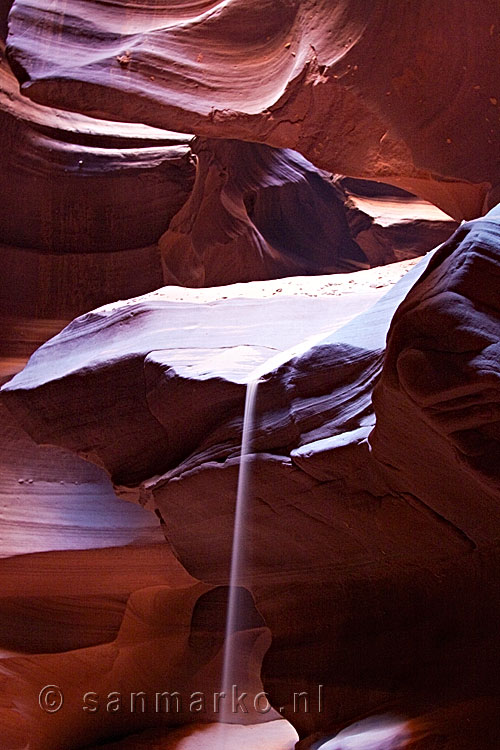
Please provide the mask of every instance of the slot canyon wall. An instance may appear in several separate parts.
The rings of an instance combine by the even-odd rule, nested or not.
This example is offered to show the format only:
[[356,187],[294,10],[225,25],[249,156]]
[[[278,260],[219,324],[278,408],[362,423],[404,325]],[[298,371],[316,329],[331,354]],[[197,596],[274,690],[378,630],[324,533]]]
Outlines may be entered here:
[[[237,677],[250,693],[265,690],[275,711],[264,717],[263,733],[287,718],[297,733],[301,750],[312,748],[366,715],[391,714],[406,718],[409,737],[396,746],[420,750],[492,750],[498,746],[500,468],[500,213],[497,205],[500,177],[500,21],[495,0],[434,2],[293,0],[160,2],[11,0],[1,3],[0,94],[1,408],[2,420],[0,606],[1,728],[9,749],[68,750],[143,732],[129,747],[167,747],[172,717],[107,715],[89,725],[75,708],[82,683],[101,693],[153,688],[167,671],[178,689],[216,690],[220,678],[246,386],[256,368],[281,355],[259,382],[252,445],[250,506],[244,528],[245,569],[239,580],[245,624],[234,637],[242,659]],[[41,714],[37,693],[43,683],[64,684],[67,709]],[[314,694],[323,689],[323,711],[296,712],[291,697],[296,690]],[[265,750],[294,746],[294,733],[278,738],[264,733],[259,741]],[[312,336],[315,342],[298,354],[291,350]],[[176,723],[194,721],[186,712]]]

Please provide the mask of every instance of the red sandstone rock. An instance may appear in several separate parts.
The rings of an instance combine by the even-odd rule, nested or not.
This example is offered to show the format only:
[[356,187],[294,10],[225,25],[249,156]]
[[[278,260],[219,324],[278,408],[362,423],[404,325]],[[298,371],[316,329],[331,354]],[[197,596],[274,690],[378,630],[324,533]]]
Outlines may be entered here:
[[0,221],[0,251],[2,255],[2,272],[0,280],[0,314],[15,318],[70,318],[96,305],[154,289],[161,284],[160,260],[156,241],[189,194],[194,176],[189,147],[190,136],[170,133],[134,124],[115,124],[34,104],[20,94],[18,83],[5,60],[3,41],[0,45]]
[[342,190],[335,186],[327,173],[317,169],[298,154],[288,149],[273,149],[264,145],[234,141],[201,140],[193,147],[198,159],[197,177],[192,195],[172,221],[167,232],[160,240],[165,282],[190,286],[211,286],[236,282],[296,275],[328,273],[367,267],[366,257],[351,236],[344,205],[345,197]]
[[500,53],[495,0],[481,0],[464,6],[463,0],[452,0],[445,7],[430,0],[402,6],[399,0],[377,0],[369,5],[353,0],[333,4],[324,0],[312,3],[269,0],[257,6],[245,0],[137,6],[124,2],[103,7],[74,0],[46,5],[44,0],[15,0],[10,16],[9,55],[24,92],[35,101],[104,118],[135,122],[207,136],[264,142],[272,146],[294,148],[319,166],[350,176],[369,177],[397,184],[436,204],[458,219],[479,215],[487,191],[500,183],[497,61]]
[[[398,310],[391,325],[383,374],[374,394],[374,403],[378,418],[371,441],[375,458],[383,467],[391,486],[426,503],[430,503],[445,521],[460,528],[469,538],[473,546],[486,542],[500,522],[497,499],[500,488],[500,426],[499,295],[500,210],[497,206],[482,220],[463,225],[436,254],[424,274]],[[429,460],[429,455],[439,456],[439,461]],[[407,458],[412,455],[411,468]]]
[[[44,654],[6,658],[0,661],[0,678],[3,697],[11,710],[0,715],[0,727],[10,750],[28,744],[34,750],[45,750],[50,747],[80,747],[152,727],[174,727],[180,724],[217,721],[221,714],[221,701],[215,697],[220,688],[227,601],[227,590],[198,583],[188,587],[175,589],[165,586],[141,589],[130,595],[117,636],[108,643],[58,654]],[[245,685],[248,695],[255,696],[262,692],[259,674],[262,657],[269,645],[270,635],[247,592],[244,628],[232,635],[239,657],[234,675],[235,685]],[[227,723],[262,723],[276,719],[276,712],[258,713],[251,702],[247,713],[228,713]],[[51,706],[50,700],[44,701],[43,685],[52,685],[64,697],[60,711],[42,710],[41,706]]]
[[[395,316],[384,356],[385,338],[393,312],[408,290],[409,280],[366,315],[271,374],[259,388],[251,505],[246,526],[247,562],[243,578],[275,638],[261,670],[272,701],[305,735],[335,733],[360,716],[392,708],[416,719],[415,748],[493,750],[498,734],[488,696],[498,695],[498,310],[498,218],[496,213],[463,228],[436,255]],[[356,176],[384,179],[430,199],[457,218],[475,216],[498,193],[498,34],[493,1],[405,4],[381,0],[371,3],[284,2],[253,6],[243,0],[151,9],[127,5],[125,34],[122,8],[79,2],[46,4],[41,0],[16,0],[11,17],[10,59],[26,93],[36,101],[106,117],[297,149],[322,167]],[[272,347],[283,348],[284,329],[293,327],[291,344],[304,335],[298,322],[314,330],[332,314],[326,307],[308,320],[300,304],[279,330],[275,302],[261,304],[259,330],[253,329],[247,302],[209,305],[202,312],[149,299],[83,316],[34,356],[27,369],[4,390],[4,400],[37,439],[68,447],[106,467],[121,493],[140,499],[161,513],[167,537],[191,572],[212,582],[227,581],[241,434],[241,411],[245,380]],[[162,561],[148,553],[108,550],[85,557],[85,551],[7,562],[0,613],[15,619],[27,604],[43,632],[44,616],[69,617],[69,631],[49,644],[56,650],[76,645],[76,654],[49,654],[5,661],[7,678],[0,717],[4,740],[21,749],[32,734],[36,688],[47,667],[60,677],[86,663],[90,677],[113,660],[115,647],[126,662],[114,672],[127,686],[145,650],[147,660],[179,648],[154,650],[149,635],[166,617],[134,618],[125,643],[114,637],[128,594],[146,577],[162,578]],[[94,571],[90,604],[101,611],[93,633],[80,619],[86,597],[72,599],[71,580],[58,581],[58,595],[49,587],[52,562],[82,578],[82,570]],[[91,741],[75,714],[74,722],[38,723],[39,745]],[[322,683],[325,711],[295,712],[290,694],[295,689],[314,695]],[[29,153],[39,154],[47,174],[55,169],[37,150],[48,141],[45,130],[28,126]],[[22,102],[7,133],[25,134],[19,113],[36,105]],[[22,686],[35,698],[15,715]],[[56,146],[62,162],[79,147]],[[149,662],[148,674],[155,684],[158,664]],[[70,303],[58,301],[53,310],[70,311]],[[151,569],[134,574],[134,560]],[[84,150],[97,151],[87,133]],[[468,711],[475,721],[459,730]],[[151,602],[143,591],[130,600]],[[23,581],[28,601],[18,596]],[[125,732],[142,728],[131,721]]]
[[[14,304],[17,315],[48,318],[70,317],[106,302],[150,291],[161,283],[157,245],[142,247],[144,243],[155,242],[190,192],[194,169],[186,136],[137,125],[98,121],[35,104],[21,96],[5,59],[1,64],[0,116],[5,125],[0,147],[4,152],[0,182],[4,196],[0,212],[0,238],[4,267],[4,283],[0,289],[0,310],[10,316]],[[321,273],[364,266],[367,258],[352,238],[346,218],[343,193],[328,176],[294,152],[234,141],[201,141],[198,146],[199,164],[195,191],[161,241],[165,281],[193,285],[212,284],[306,273]],[[387,239],[378,233],[376,252],[363,234],[373,262],[388,262],[397,258]],[[411,255],[428,250],[433,243],[425,239],[433,227],[418,227]]]
[[0,209],[0,240],[3,244],[52,253],[96,253],[143,247],[154,244],[189,194],[194,174],[187,137],[134,125],[118,126],[36,105],[18,93],[18,85],[4,58],[0,65],[0,161],[0,190],[2,194]]
[[89,748],[89,750],[100,750],[104,747],[110,750],[149,750],[153,747],[157,750],[198,750],[202,747],[206,750],[221,750],[225,745],[240,750],[292,750],[295,746],[297,735],[289,723],[284,720],[279,720],[261,725],[225,725],[221,733],[221,724],[210,724],[190,726],[185,726],[174,730],[164,731],[152,730],[96,748]]
[[[208,426],[203,423],[196,424],[186,411],[181,410],[179,426],[169,436],[155,414],[153,386],[144,390],[145,365],[149,373],[165,349],[166,365],[187,366],[188,378],[195,364],[211,373],[226,369],[224,390],[233,378],[239,381],[239,404],[244,396],[244,382],[253,368],[273,355],[321,331],[328,332],[353,316],[361,303],[365,307],[382,295],[383,290],[370,287],[362,303],[357,296],[285,297],[272,294],[277,284],[267,283],[272,298],[263,300],[261,286],[254,282],[256,299],[220,299],[231,295],[231,288],[216,290],[216,303],[170,302],[168,287],[164,298],[160,291],[135,300],[115,303],[80,317],[34,354],[30,366],[12,380],[4,392],[13,409],[21,409],[23,422],[37,402],[34,421],[28,431],[46,443],[62,443],[65,447],[80,452],[106,468],[118,484],[139,482],[176,465],[180,459],[188,455]],[[207,404],[205,396],[198,402],[189,397],[189,410]],[[210,388],[210,380],[200,374],[200,386]],[[135,435],[133,441],[122,441],[123,433]],[[53,399],[48,395],[55,386],[59,395]],[[239,450],[239,436],[237,432],[233,437]],[[379,337],[379,348],[383,348],[383,336]],[[344,283],[349,287],[349,277],[343,276]],[[176,405],[169,415],[175,419]],[[377,272],[365,272],[373,279]],[[184,421],[186,432],[179,433]],[[43,423],[43,438],[38,432]],[[83,447],[81,427],[85,434]],[[99,406],[92,401],[100,398]]]
[[[0,42],[0,193],[0,251],[2,255],[2,272],[0,282],[0,315],[9,317],[10,321],[1,320],[6,328],[14,318],[69,318],[99,304],[152,290],[161,284],[160,260],[156,241],[189,194],[194,175],[189,146],[190,136],[175,134],[135,124],[116,124],[37,105],[21,95],[18,84],[5,58],[5,46]],[[0,7],[1,37],[5,32],[8,2]]]
[[162,284],[161,260],[158,246],[111,252],[93,253],[70,253],[56,254],[24,249],[0,244],[0,251],[2,258],[2,277],[0,285],[0,328],[7,332],[1,338],[13,341],[17,335],[17,345],[21,348],[34,339],[26,332],[32,327],[36,328],[51,327],[54,321],[60,321],[59,329],[74,317],[103,304],[152,291]]
[[[238,141],[197,139],[193,145],[198,167],[194,189],[189,199],[172,221],[159,243],[162,255],[164,282],[191,286],[211,286],[241,281],[307,274],[329,273],[384,264],[421,256],[449,237],[458,224],[437,208],[393,187],[398,196],[390,196],[391,188],[380,184],[355,180],[346,181],[350,191],[342,183],[289,149],[276,149],[260,144]],[[356,196],[355,189],[369,197]]]
[[428,252],[449,238],[450,234],[457,228],[458,224],[436,207],[406,192],[382,183],[344,178],[340,178],[338,182],[346,194],[347,216],[351,234],[366,255],[371,266],[375,266],[421,256]]
[[[457,460],[452,469],[472,503],[438,493],[420,496],[402,486],[406,471],[414,474],[414,457],[407,447],[394,477],[374,436],[375,453],[370,452],[369,433],[374,421],[370,393],[382,369],[381,392],[390,371],[382,370],[384,341],[393,312],[413,281],[408,276],[372,310],[332,334],[304,356],[277,370],[260,385],[250,507],[244,533],[246,566],[240,582],[250,588],[275,640],[263,664],[263,681],[274,702],[303,736],[318,730],[325,733],[359,715],[393,705],[403,712],[422,712],[443,700],[455,702],[486,689],[494,692],[497,672],[495,643],[497,599],[486,594],[497,585],[495,554],[489,548],[498,527],[488,475],[473,474]],[[191,332],[192,351],[186,351],[185,330],[182,351],[172,350],[172,315],[166,344],[151,312],[128,306],[133,316],[125,326],[120,304],[110,316],[95,314],[79,320],[33,358],[27,369],[3,390],[3,397],[32,433],[86,453],[94,436],[103,436],[98,456],[125,491],[142,481],[139,495],[162,514],[166,536],[190,572],[214,583],[227,580],[240,442],[243,386],[252,364],[260,362],[263,348],[236,347],[230,360],[219,348],[206,350],[208,325]],[[294,712],[291,694],[304,689],[313,696],[322,683],[326,711]],[[417,430],[414,451],[432,463],[434,432]],[[384,406],[380,426],[397,424],[392,400]],[[156,418],[157,437],[146,436],[147,412]],[[479,235],[496,220],[490,218],[472,225]],[[161,462],[177,464],[161,475],[152,476]],[[106,383],[130,403],[127,414]],[[426,285],[421,281],[401,308]],[[431,270],[447,252],[443,250],[431,264]],[[426,482],[422,467],[415,481]],[[204,330],[205,343],[195,341]],[[217,402],[221,410],[206,409]]]

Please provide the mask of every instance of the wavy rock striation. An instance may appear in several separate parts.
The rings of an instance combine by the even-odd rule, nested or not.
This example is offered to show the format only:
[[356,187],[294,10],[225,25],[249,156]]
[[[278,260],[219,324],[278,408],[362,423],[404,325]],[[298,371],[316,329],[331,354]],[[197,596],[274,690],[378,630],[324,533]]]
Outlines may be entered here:
[[192,147],[197,159],[196,181],[190,198],[174,218],[159,243],[165,283],[189,286],[210,286],[259,279],[278,278],[289,275],[333,273],[389,263],[421,256],[449,237],[458,224],[438,209],[404,191],[379,183],[335,178],[290,149],[275,149],[262,144],[220,139],[196,139]]
[[135,125],[121,126],[63,112],[34,104],[19,94],[17,82],[3,58],[0,67],[0,123],[2,136],[0,140],[0,189],[2,193],[0,212],[0,243],[50,253],[95,253],[145,247],[154,244],[189,194],[194,176],[194,166],[190,160],[189,137]]
[[[165,585],[140,589],[130,594],[116,637],[106,643],[59,654],[43,654],[5,658],[0,661],[0,683],[5,702],[9,700],[11,711],[0,716],[3,737],[10,749],[28,746],[34,750],[45,750],[49,747],[81,748],[93,743],[153,727],[173,727],[195,721],[217,721],[221,705],[213,700],[218,690],[223,652],[227,589],[195,583],[191,586],[174,588]],[[271,637],[247,591],[241,602],[245,612],[242,629],[233,634],[235,646],[244,655],[234,679],[247,687],[251,696],[263,691],[258,669]],[[63,697],[61,711],[41,710],[35,699],[48,678]],[[274,711],[262,715],[253,710],[244,716],[238,715],[238,723],[253,723],[271,721],[277,717]],[[41,705],[51,706],[49,699],[44,705],[42,692]]]
[[[246,384],[256,366],[313,334],[321,337],[300,356],[284,355],[280,367],[271,366],[258,387],[249,506],[244,528],[246,566],[239,584],[252,592],[258,611],[243,634],[242,651],[250,656],[247,678],[253,688],[268,639],[259,612],[274,637],[262,663],[262,680],[272,702],[304,738],[331,736],[359,716],[389,710],[424,719],[415,747],[452,747],[468,706],[474,726],[461,733],[476,750],[491,750],[491,697],[498,696],[499,541],[499,320],[500,214],[497,207],[484,218],[462,225],[449,241],[368,310],[353,318],[334,300],[241,299],[166,303],[161,292],[85,313],[44,346],[1,392],[2,401],[36,441],[71,450],[106,470],[118,493],[158,513],[167,539],[189,573],[208,583],[190,587],[171,559],[176,591],[164,586],[164,559],[154,543],[158,530],[144,522],[138,507],[120,530],[108,525],[112,504],[102,496],[103,546],[83,567],[85,549],[37,555],[37,589],[33,589],[33,561],[6,560],[0,607],[0,625],[31,606],[41,632],[47,627],[40,610],[69,626],[40,653],[34,632],[29,643],[33,654],[3,659],[2,735],[15,747],[81,744],[148,727],[141,716],[119,725],[111,716],[91,734],[79,711],[50,720],[32,713],[42,676],[67,679],[68,695],[75,698],[77,666],[104,691],[116,683],[128,690],[139,671],[156,688],[162,658],[184,686],[197,677],[211,690],[219,677],[221,633],[192,632],[197,602],[228,580]],[[392,183],[430,200],[457,219],[478,216],[499,191],[498,64],[500,41],[493,0],[432,2],[297,0],[152,3],[14,0],[10,14],[8,58],[1,67],[5,210],[3,241],[27,252],[100,255],[109,230],[114,234],[106,250],[140,249],[156,240],[187,195],[195,173],[185,137],[163,135],[165,127],[200,135],[199,172],[193,195],[162,239],[165,275],[188,284],[214,283],[215,273],[275,275],[285,266],[311,272],[305,216],[291,219],[286,201],[307,201],[321,220],[314,225],[317,262],[374,261],[381,232],[357,213],[336,202],[338,188],[305,159],[338,173]],[[60,576],[49,586],[54,563],[92,578],[83,588],[99,618],[90,632],[81,618],[85,603]],[[96,528],[83,532],[68,514],[65,530],[83,547],[95,544]],[[52,509],[34,488],[31,496],[41,518]],[[307,691],[311,710],[296,710],[293,694]],[[324,202],[340,208],[335,226],[321,213]],[[106,221],[102,222],[92,192],[105,196]],[[5,630],[2,644],[15,651],[21,640]],[[221,606],[217,597],[199,621],[208,623]],[[10,499],[11,518],[32,527]],[[52,312],[67,314],[72,303],[58,301]],[[19,597],[20,581],[32,592],[31,601]],[[63,494],[64,512],[76,491]],[[19,96],[11,69],[28,98]],[[98,124],[70,110],[103,119]],[[101,572],[114,565],[110,580]]]
[[165,282],[190,286],[211,286],[236,282],[318,273],[331,273],[369,267],[365,255],[351,236],[345,206],[345,195],[332,181],[328,174],[317,169],[298,154],[288,149],[274,149],[261,144],[236,141],[199,139],[194,148],[198,161],[197,177],[192,195],[174,219],[159,244],[162,255]]
[[[499,538],[500,520],[497,501],[500,489],[500,303],[498,289],[500,278],[500,207],[495,207],[484,219],[462,225],[452,238],[435,254],[426,271],[395,315],[391,325],[383,375],[375,391],[374,402],[378,418],[371,441],[375,458],[384,467],[392,486],[426,501],[438,497],[442,516],[460,527],[477,543]],[[429,461],[429,452],[439,456],[439,462]],[[411,472],[408,463],[408,451],[412,454]]]
[[[5,44],[0,41],[0,226],[0,250],[2,257],[2,277],[0,283],[0,312],[2,316],[32,318],[70,318],[100,304],[119,298],[150,291],[161,283],[160,259],[156,242],[188,196],[193,183],[195,170],[189,147],[191,137],[134,124],[101,121],[36,104],[20,94],[19,85],[5,57]],[[8,3],[0,5],[1,37],[5,34]]]
[[[250,507],[244,528],[246,567],[240,583],[249,588],[274,638],[263,664],[263,680],[273,702],[304,736],[312,732],[333,732],[361,714],[394,707],[411,715],[497,691],[498,654],[495,646],[498,598],[490,594],[498,589],[497,438],[495,418],[497,311],[491,301],[499,260],[497,211],[460,229],[426,266],[421,264],[369,310],[265,377],[258,392]],[[107,468],[120,492],[161,513],[167,538],[189,572],[214,584],[228,580],[245,385],[253,368],[269,356],[270,333],[234,325],[237,308],[232,300],[209,306],[187,338],[184,323],[182,349],[175,342],[174,307],[165,332],[165,314],[151,301],[119,305],[82,317],[36,353],[25,370],[2,389],[2,398],[35,439],[68,447]],[[312,700],[322,683],[325,710],[295,711],[291,695],[306,689]],[[281,319],[273,298],[258,304],[266,318]],[[247,303],[241,305],[242,320],[250,321]],[[399,307],[390,330],[384,363],[385,340],[394,312]],[[418,368],[405,365],[417,356]]]
[[[403,5],[397,0],[377,0],[368,7],[360,0],[327,1],[267,0],[257,6],[247,0],[177,3],[89,3],[78,0],[59,0],[47,7],[44,0],[15,0],[9,19],[9,56],[24,93],[35,101],[107,119],[137,122],[199,135],[263,142],[276,147],[294,148],[321,167],[352,176],[373,178],[395,183],[427,199],[458,219],[479,216],[486,192],[500,183],[497,59],[500,53],[495,0],[483,0],[464,6],[462,0],[451,0],[445,7],[430,1]],[[444,36],[443,28],[454,30]]]

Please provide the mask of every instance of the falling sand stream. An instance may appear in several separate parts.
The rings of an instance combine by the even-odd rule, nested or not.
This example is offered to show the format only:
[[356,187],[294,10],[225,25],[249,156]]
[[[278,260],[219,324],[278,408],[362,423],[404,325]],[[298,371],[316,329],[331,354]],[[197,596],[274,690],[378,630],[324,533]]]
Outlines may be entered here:
[[[253,379],[247,384],[245,402],[240,460],[236,501],[229,586],[230,584],[226,625],[222,680],[222,690],[228,698],[232,693],[232,688],[236,667],[236,655],[234,647],[234,634],[239,630],[240,620],[238,589],[239,582],[245,563],[243,552],[244,544],[243,532],[249,497],[249,485],[250,469],[252,458],[251,447],[251,440],[255,419],[255,408],[259,379]],[[221,716],[221,722],[226,723],[231,710],[229,702],[226,698]]]
[[[326,338],[335,328],[331,332],[316,334],[288,349],[273,356],[251,372],[247,382],[243,422],[241,449],[236,500],[229,584],[229,595],[226,625],[221,690],[227,697],[222,703],[220,719],[221,725],[231,723],[232,709],[231,696],[237,668],[237,654],[235,646],[236,640],[234,636],[241,627],[241,614],[238,607],[240,599],[238,593],[246,563],[244,552],[245,543],[244,532],[249,502],[249,483],[253,456],[252,449],[252,434],[254,430],[258,387],[264,375],[271,373],[292,359],[301,355]],[[228,750],[222,733],[220,747]]]
[[[251,470],[253,456],[252,449],[252,440],[255,424],[258,387],[264,376],[274,371],[294,358],[299,356],[326,339],[335,329],[327,333],[317,334],[308,338],[299,344],[270,358],[260,366],[251,372],[246,388],[240,460],[238,478],[229,584],[229,596],[226,623],[221,690],[225,695],[220,716],[220,731],[219,750],[234,750],[234,746],[223,726],[229,724],[234,716],[232,709],[232,693],[238,666],[237,641],[234,636],[242,626],[242,620],[239,604],[242,599],[239,595],[243,572],[246,564],[244,530],[249,507]],[[341,750],[344,746],[357,750],[395,750],[404,743],[409,731],[407,723],[397,716],[376,716],[348,727],[336,737],[321,745],[325,750]]]

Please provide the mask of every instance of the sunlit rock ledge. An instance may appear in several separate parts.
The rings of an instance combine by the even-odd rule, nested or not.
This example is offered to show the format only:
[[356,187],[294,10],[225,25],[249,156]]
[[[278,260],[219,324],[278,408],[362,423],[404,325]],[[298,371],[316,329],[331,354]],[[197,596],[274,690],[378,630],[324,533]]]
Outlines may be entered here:
[[[434,255],[415,267],[372,307],[343,325],[332,326],[335,299],[279,296],[255,300],[240,298],[194,303],[163,301],[161,293],[104,308],[78,319],[34,355],[26,368],[2,389],[2,399],[38,441],[56,443],[104,466],[119,489],[149,503],[161,516],[166,538],[189,573],[213,584],[227,582],[231,552],[245,385],[260,364],[290,343],[291,349],[324,325],[324,334],[308,349],[264,375],[258,389],[249,506],[245,522],[244,567],[240,582],[251,591],[274,640],[261,668],[264,686],[302,736],[388,704],[410,713],[430,708],[443,690],[450,701],[475,693],[481,685],[493,684],[495,601],[485,591],[496,584],[497,484],[495,413],[498,361],[492,354],[498,345],[495,309],[479,300],[496,278],[498,247],[498,212],[486,217],[462,226]],[[320,681],[330,709],[322,716],[292,715],[286,702],[290,680],[310,690]],[[428,404],[419,401],[437,355],[462,365],[443,369],[443,398]],[[406,351],[420,357],[418,391],[404,384]],[[398,325],[410,309],[414,321],[400,336]],[[458,299],[440,318],[442,296]],[[346,295],[339,299],[339,320],[345,312]],[[479,378],[466,375],[477,366]],[[457,657],[467,647],[467,661]]]

